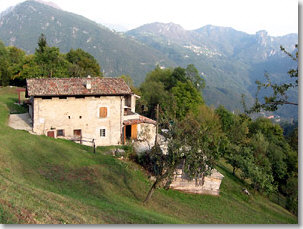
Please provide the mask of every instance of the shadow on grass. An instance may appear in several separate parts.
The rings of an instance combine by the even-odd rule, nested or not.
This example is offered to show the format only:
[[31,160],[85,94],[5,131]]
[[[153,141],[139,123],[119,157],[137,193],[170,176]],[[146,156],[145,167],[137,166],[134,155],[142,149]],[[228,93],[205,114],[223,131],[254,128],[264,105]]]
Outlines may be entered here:
[[28,106],[24,104],[16,104],[18,103],[18,99],[14,98],[9,97],[11,98],[6,99],[4,103],[8,107],[10,114],[16,114],[27,113],[28,111]]

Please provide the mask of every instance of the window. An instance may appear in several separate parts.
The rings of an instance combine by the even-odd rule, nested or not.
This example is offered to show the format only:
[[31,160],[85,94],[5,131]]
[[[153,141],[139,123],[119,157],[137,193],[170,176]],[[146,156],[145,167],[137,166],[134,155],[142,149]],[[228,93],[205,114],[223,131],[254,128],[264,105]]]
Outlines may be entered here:
[[99,118],[106,118],[107,116],[107,107],[100,107],[99,110]]
[[100,129],[100,137],[106,137],[106,129]]
[[65,136],[64,131],[63,129],[58,129],[57,132],[57,137],[60,136]]

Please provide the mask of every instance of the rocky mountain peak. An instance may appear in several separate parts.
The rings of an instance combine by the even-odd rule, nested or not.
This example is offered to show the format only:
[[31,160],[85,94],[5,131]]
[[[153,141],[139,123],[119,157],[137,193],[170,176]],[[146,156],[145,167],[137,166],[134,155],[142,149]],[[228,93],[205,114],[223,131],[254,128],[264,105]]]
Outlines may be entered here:
[[50,6],[57,9],[62,10],[56,3],[50,1],[38,0],[31,0],[48,6]]
[[259,45],[260,43],[260,45],[265,47],[271,40],[269,34],[268,36],[268,32],[265,30],[261,30],[257,32],[256,33],[256,38]]

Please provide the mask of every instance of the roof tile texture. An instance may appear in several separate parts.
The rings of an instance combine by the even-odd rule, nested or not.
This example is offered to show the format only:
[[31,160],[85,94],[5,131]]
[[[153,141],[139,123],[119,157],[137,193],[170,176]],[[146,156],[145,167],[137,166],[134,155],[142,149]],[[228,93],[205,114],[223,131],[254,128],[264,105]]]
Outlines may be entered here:
[[[94,77],[90,78],[43,78],[39,79],[37,78],[27,79],[27,90],[29,96],[64,96],[87,95],[120,95],[131,94],[132,92],[128,86],[123,79],[119,78],[105,78]],[[89,80],[91,83],[91,89],[87,89],[86,85]]]

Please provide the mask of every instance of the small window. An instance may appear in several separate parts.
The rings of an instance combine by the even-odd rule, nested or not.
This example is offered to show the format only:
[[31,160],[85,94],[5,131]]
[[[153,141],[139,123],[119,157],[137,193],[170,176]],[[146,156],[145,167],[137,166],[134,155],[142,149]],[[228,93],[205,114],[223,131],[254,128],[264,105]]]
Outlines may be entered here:
[[68,116],[68,120],[69,119],[72,117]]
[[82,119],[82,116],[79,116],[79,119]]
[[106,129],[100,129],[100,136],[102,137],[106,137]]
[[64,131],[63,129],[59,129],[58,131],[57,129],[57,137],[60,136],[65,136]]
[[107,107],[100,107],[99,110],[99,118],[106,118],[107,116]]

